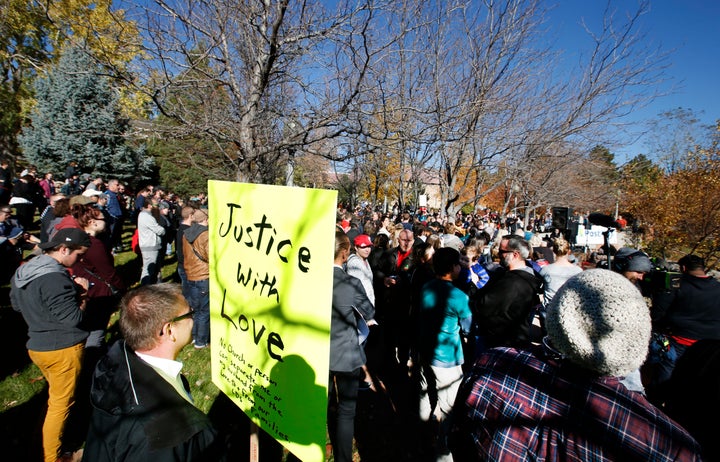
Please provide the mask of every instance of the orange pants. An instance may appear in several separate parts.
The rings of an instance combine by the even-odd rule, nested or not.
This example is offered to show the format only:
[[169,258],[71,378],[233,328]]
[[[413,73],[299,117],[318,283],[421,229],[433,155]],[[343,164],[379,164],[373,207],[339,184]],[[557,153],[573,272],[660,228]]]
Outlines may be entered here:
[[61,440],[65,424],[74,401],[74,394],[77,381],[81,370],[85,342],[61,350],[47,351],[28,351],[31,360],[38,366],[49,385],[48,409],[43,426],[43,449],[45,462],[56,462],[61,446]]

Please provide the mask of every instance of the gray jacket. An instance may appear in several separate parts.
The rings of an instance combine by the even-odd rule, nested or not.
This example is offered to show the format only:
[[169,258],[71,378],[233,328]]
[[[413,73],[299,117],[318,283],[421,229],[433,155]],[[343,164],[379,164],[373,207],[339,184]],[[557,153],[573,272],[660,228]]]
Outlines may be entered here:
[[336,372],[351,372],[365,364],[366,358],[363,346],[359,342],[355,309],[367,320],[374,318],[375,312],[374,308],[367,296],[364,288],[360,280],[347,274],[344,270],[336,266],[334,272],[332,302],[330,357],[329,370]]
[[48,255],[42,255],[32,259],[27,263],[19,267],[11,281],[11,301],[13,308],[21,313],[29,328],[29,339],[26,345],[29,350],[38,351],[53,351],[70,347],[84,341],[89,334],[79,326],[84,316],[79,307],[79,297],[75,285],[65,267]]
[[139,246],[141,251],[156,251],[160,249],[162,244],[162,237],[165,233],[165,228],[162,227],[149,211],[143,209],[138,216],[138,230]]

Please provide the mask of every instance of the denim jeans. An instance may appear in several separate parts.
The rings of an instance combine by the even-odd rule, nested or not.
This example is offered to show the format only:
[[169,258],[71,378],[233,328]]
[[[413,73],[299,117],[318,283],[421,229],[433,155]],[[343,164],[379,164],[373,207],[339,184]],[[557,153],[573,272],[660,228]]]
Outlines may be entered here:
[[180,279],[182,287],[182,291],[183,295],[186,299],[187,300],[189,300],[188,280],[184,269],[181,264],[177,264],[177,273]]
[[657,366],[657,375],[654,381],[655,384],[665,383],[669,380],[675,367],[677,361],[684,353],[689,346],[679,344],[676,340],[671,337],[668,338],[670,345],[670,349],[669,354],[661,355]]
[[193,319],[192,335],[196,346],[203,346],[208,344],[210,335],[209,302],[209,279],[195,281],[187,280],[188,292],[188,302],[190,306],[195,312]]

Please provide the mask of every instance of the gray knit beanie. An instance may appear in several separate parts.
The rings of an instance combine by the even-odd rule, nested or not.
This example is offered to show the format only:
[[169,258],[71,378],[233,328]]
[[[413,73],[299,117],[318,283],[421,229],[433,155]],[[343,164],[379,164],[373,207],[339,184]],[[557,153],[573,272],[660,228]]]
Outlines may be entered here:
[[585,271],[569,279],[558,291],[547,308],[546,326],[548,338],[554,348],[564,355],[567,360],[601,375],[622,377],[641,366],[647,356],[651,330],[651,321],[648,307],[638,289],[622,275],[602,268]]

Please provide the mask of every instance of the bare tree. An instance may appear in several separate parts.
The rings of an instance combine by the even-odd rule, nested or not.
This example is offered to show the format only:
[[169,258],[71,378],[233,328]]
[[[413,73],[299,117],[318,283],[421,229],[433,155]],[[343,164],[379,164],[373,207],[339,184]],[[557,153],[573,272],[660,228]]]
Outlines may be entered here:
[[[541,0],[450,0],[446,2],[363,0],[357,3],[342,0],[330,10],[326,1],[268,0],[263,2],[208,0],[157,0],[140,3],[134,13],[145,39],[145,59],[139,62],[142,83],[164,118],[152,128],[160,136],[206,136],[222,150],[238,181],[285,182],[287,164],[297,156],[318,155],[337,162],[356,158],[338,171],[357,174],[358,191],[377,201],[390,195],[401,205],[414,201],[422,189],[417,180],[428,170],[439,172],[442,208],[450,215],[522,173],[537,156],[545,156],[557,145],[603,144],[609,129],[624,115],[651,99],[662,80],[665,55],[645,46],[638,28],[649,4],[640,2],[636,11],[620,21],[610,2],[599,31],[587,28],[594,45],[572,68],[547,49],[543,27],[545,11]],[[541,182],[534,194],[542,196],[551,179]]]
[[[568,179],[568,158],[579,160],[578,153],[606,139],[613,126],[624,115],[651,100],[662,81],[667,55],[645,46],[642,35],[638,30],[640,19],[648,10],[648,4],[642,1],[635,12],[620,20],[608,3],[599,33],[587,29],[594,42],[586,58],[578,63],[577,71],[558,76],[554,70],[558,57],[549,53],[542,54],[543,67],[530,68],[533,78],[513,81],[521,85],[514,88],[521,96],[522,104],[515,120],[520,129],[506,138],[507,160],[518,168],[507,173],[524,179],[526,193],[536,204],[550,193],[548,186],[561,187],[563,178]],[[558,146],[568,146],[569,142],[574,148],[565,151],[566,156],[559,156]],[[553,161],[538,168],[538,161],[543,162],[549,159]],[[588,165],[579,161],[576,165]]]
[[[646,46],[639,28],[641,17],[648,11],[648,2],[641,2],[633,13],[621,19],[608,3],[599,31],[586,28],[593,45],[573,66],[561,62],[562,55],[546,49],[542,27],[545,13],[541,2],[535,0],[424,2],[399,2],[389,14],[391,35],[397,38],[370,70],[379,83],[377,128],[371,131],[376,148],[399,155],[398,196],[403,199],[402,188],[424,168],[440,172],[443,209],[451,215],[466,205],[477,203],[478,198],[513,179],[532,177],[536,162],[550,155],[557,169],[542,168],[543,175],[567,175],[564,167],[572,157],[607,139],[611,131],[624,115],[652,99],[659,90],[667,55]],[[563,183],[549,177],[541,181],[524,181],[528,197],[547,197],[549,183]],[[571,144],[576,148],[564,151],[569,158],[561,159],[552,149]]]
[[713,126],[707,126],[703,125],[700,118],[703,114],[684,108],[677,108],[658,115],[656,119],[649,123],[646,146],[651,157],[668,173],[672,173],[684,168],[688,153],[699,147],[711,144],[708,133],[713,133]]
[[[126,76],[149,94],[164,122],[152,125],[153,134],[164,137],[204,136],[216,141],[234,168],[234,179],[268,182],[284,172],[283,163],[300,150],[308,152],[329,146],[317,142],[361,131],[352,114],[353,104],[363,92],[363,84],[370,58],[367,33],[375,11],[372,0],[356,2],[339,1],[331,11],[324,2],[284,0],[251,1],[195,0],[156,0],[139,3],[126,14],[136,20],[144,39],[144,59],[138,61],[136,70],[142,77]],[[315,152],[330,158],[343,157],[339,141],[331,152]],[[188,104],[189,98],[202,104]]]
[[[377,56],[369,71],[375,92],[375,104],[367,118],[369,159],[377,159],[379,150],[389,158],[396,176],[389,183],[398,203],[415,202],[422,189],[416,182],[429,170],[439,172],[443,209],[453,213],[462,206],[461,195],[473,202],[479,188],[476,179],[485,177],[484,170],[506,153],[520,125],[514,124],[521,95],[515,90],[522,87],[537,55],[520,57],[523,42],[530,38],[535,8],[523,9],[524,2],[501,2],[503,6],[468,1],[430,2],[407,0],[393,4],[393,9],[384,13],[386,36],[395,38]],[[366,165],[373,170],[376,164],[370,160]]]

